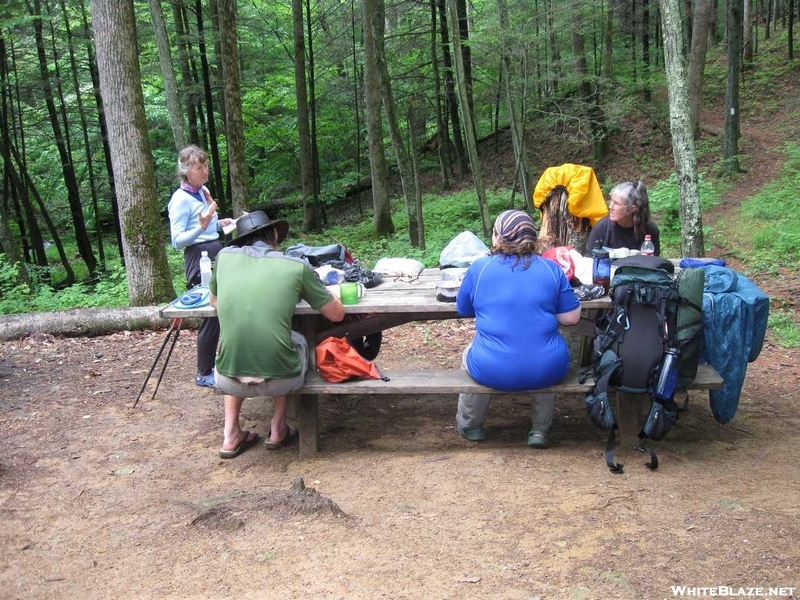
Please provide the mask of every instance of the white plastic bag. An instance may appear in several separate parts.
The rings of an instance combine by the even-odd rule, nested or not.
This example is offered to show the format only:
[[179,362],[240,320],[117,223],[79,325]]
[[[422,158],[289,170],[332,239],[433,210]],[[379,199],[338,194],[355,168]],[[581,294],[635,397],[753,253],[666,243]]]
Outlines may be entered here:
[[383,257],[377,261],[372,271],[378,272],[390,277],[416,277],[424,268],[424,264],[418,260],[406,258],[391,258]]
[[476,260],[489,254],[489,249],[483,241],[470,231],[463,231],[450,241],[440,254],[439,264],[441,268],[452,267],[468,267]]

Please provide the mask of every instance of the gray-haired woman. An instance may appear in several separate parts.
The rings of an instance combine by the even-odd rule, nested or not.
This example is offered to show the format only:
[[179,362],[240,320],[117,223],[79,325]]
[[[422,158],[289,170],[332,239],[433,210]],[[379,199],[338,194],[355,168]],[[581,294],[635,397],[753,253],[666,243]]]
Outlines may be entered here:
[[[199,263],[203,251],[207,252],[210,259],[214,259],[223,246],[219,238],[219,230],[233,221],[229,219],[219,219],[216,210],[216,204],[205,185],[209,175],[209,161],[206,152],[193,144],[180,150],[178,157],[178,173],[180,184],[168,203],[172,247],[184,250],[184,265],[188,289],[201,283]],[[219,333],[219,324],[217,318],[206,318],[203,322],[198,333],[197,352],[197,372],[194,382],[199,386],[214,387],[213,369]]]
[[642,181],[621,183],[614,187],[610,193],[609,215],[601,219],[590,232],[586,245],[586,251],[590,253],[599,239],[605,248],[624,248],[639,250],[644,240],[646,235],[650,235],[655,248],[655,255],[660,256],[660,239],[658,227],[650,218],[649,200],[646,187]]

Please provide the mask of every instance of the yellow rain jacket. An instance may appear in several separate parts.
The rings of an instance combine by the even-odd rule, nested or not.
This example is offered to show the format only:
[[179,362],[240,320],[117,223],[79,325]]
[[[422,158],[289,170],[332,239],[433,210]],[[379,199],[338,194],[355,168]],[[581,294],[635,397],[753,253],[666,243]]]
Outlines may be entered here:
[[557,167],[549,167],[544,171],[536,185],[533,196],[534,206],[539,209],[549,193],[557,186],[564,186],[568,191],[567,206],[572,216],[588,218],[592,226],[609,213],[609,211],[595,173],[591,167],[567,163]]

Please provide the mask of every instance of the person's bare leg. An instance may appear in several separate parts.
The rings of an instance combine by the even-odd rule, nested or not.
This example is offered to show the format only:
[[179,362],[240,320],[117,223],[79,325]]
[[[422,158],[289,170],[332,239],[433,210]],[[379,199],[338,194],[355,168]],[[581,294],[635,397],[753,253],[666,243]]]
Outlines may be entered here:
[[[244,399],[226,394],[224,397],[224,441],[222,447],[223,450],[232,450],[239,446],[243,440],[244,433],[240,427],[239,418],[240,410]],[[258,435],[252,431],[248,439],[253,439]]]
[[286,411],[287,411],[287,396],[276,396],[274,399],[274,411],[271,423],[270,441],[278,443],[283,441],[287,435]]

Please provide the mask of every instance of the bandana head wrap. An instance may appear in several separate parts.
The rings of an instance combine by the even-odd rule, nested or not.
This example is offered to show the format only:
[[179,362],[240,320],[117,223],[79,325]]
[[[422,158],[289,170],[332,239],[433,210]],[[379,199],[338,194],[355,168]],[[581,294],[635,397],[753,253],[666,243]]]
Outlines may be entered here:
[[495,221],[494,230],[498,237],[506,244],[513,247],[525,242],[535,242],[538,237],[538,231],[531,217],[525,212],[518,210],[507,210],[498,215]]

